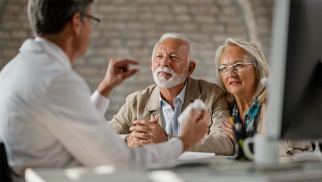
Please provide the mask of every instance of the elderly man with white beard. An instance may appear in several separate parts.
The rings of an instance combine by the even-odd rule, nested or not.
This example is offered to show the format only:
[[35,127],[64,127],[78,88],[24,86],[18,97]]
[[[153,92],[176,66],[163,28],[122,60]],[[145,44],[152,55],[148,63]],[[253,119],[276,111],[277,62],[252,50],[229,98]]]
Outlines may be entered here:
[[180,125],[176,119],[187,106],[196,99],[200,99],[204,101],[207,107],[206,111],[210,115],[209,128],[209,132],[194,146],[189,151],[216,153],[216,155],[232,155],[234,151],[234,145],[232,140],[224,134],[221,127],[225,121],[228,121],[229,114],[228,105],[224,91],[219,88],[216,84],[201,80],[194,79],[190,77],[196,67],[196,63],[192,59],[192,47],[190,41],[183,35],[176,33],[165,33],[154,47],[150,64],[156,84],[145,89],[131,94],[126,98],[126,102],[111,121],[111,126],[118,132],[129,147],[135,147],[147,144],[163,142],[180,135]]

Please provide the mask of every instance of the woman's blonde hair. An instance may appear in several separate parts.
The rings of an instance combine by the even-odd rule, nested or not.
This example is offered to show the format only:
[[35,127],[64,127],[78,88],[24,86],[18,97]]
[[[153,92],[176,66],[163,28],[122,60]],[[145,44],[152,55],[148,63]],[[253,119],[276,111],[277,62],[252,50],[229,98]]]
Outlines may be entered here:
[[220,66],[220,60],[221,56],[226,49],[230,47],[239,47],[243,49],[249,53],[249,58],[256,70],[256,74],[257,74],[259,78],[258,82],[259,82],[254,98],[258,97],[258,101],[262,104],[266,102],[267,92],[267,90],[260,82],[261,79],[269,76],[269,66],[267,61],[261,49],[254,42],[231,38],[227,38],[225,41],[224,45],[221,46],[216,50],[215,57],[216,76],[217,84],[226,91],[227,95],[227,99],[230,104],[234,102],[235,100],[232,94],[229,93],[226,88],[224,84],[218,71],[217,71]]

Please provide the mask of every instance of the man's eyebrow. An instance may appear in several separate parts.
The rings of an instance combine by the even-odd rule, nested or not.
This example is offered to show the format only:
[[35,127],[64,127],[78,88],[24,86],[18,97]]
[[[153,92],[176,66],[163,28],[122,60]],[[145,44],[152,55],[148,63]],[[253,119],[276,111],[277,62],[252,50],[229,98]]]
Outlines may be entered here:
[[183,56],[181,54],[175,51],[173,52],[168,53],[168,55],[173,55],[174,54],[179,56]]
[[156,54],[154,55],[156,55],[164,53],[160,50],[161,51],[156,52]]

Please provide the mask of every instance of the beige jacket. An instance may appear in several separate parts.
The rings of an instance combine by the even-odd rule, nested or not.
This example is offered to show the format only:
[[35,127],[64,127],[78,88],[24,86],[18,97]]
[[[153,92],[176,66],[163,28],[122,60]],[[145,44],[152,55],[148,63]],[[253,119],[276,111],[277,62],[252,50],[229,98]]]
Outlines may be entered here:
[[[229,114],[228,105],[224,91],[220,89],[217,85],[203,80],[198,80],[188,77],[187,82],[187,88],[184,102],[182,106],[182,111],[192,102],[196,99],[200,99],[204,101],[207,107],[207,111],[211,117],[211,120],[209,124],[209,133],[204,136],[195,146],[189,150],[193,151],[214,153],[217,155],[233,155],[234,151],[234,147],[233,142],[226,134],[222,133],[221,125],[224,125],[223,121],[228,121]],[[164,128],[166,126],[162,126],[162,118],[161,109],[159,105],[159,87],[156,85],[152,85],[146,89],[129,95],[126,99],[126,103],[121,108],[117,115],[114,116],[111,122],[111,126],[120,134],[129,134],[130,132],[129,128],[133,125],[132,121],[139,119],[149,120],[151,115],[152,115],[158,120],[160,125]]]
[[[309,141],[295,141],[285,140],[281,140],[280,143],[280,156],[288,156],[290,155],[286,154],[286,150],[290,148],[294,148],[309,149],[313,147]],[[259,122],[257,129],[257,130],[259,134],[263,134],[266,133],[267,114],[267,105],[265,104],[263,104],[261,110],[259,117],[260,117]],[[294,151],[295,154],[298,151]]]

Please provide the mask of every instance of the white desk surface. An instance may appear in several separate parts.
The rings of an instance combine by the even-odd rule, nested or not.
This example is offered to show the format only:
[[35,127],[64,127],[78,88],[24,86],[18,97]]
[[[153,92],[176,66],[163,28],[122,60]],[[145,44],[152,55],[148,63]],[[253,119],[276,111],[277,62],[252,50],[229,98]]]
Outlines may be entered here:
[[[154,165],[144,169],[115,169],[111,166],[103,166],[99,168],[93,169],[78,168],[72,169],[29,169],[26,179],[27,182],[72,182],[76,181],[81,182],[104,182],[108,181],[117,182],[123,182],[127,181],[132,182],[218,182],[271,182],[269,181],[284,182],[288,181],[297,182],[303,181],[310,182],[322,182],[322,163],[293,164],[289,162],[289,158],[280,158],[280,163],[268,166],[258,165],[251,162],[242,162],[230,160],[228,159],[232,157],[221,156],[217,156],[187,164],[187,161],[177,161],[176,164],[186,164],[186,166],[175,167],[171,166],[165,167]],[[209,166],[201,165],[205,164]]]

